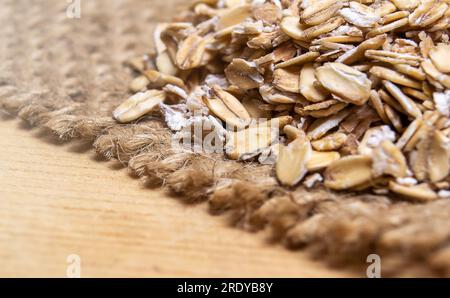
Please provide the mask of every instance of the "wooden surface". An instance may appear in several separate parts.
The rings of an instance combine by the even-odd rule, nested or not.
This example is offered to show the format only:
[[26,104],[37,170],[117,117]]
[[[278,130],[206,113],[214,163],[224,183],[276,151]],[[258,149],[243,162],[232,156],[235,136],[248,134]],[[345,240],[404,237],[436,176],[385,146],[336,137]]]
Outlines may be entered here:
[[254,277],[327,277],[348,276],[352,273],[327,268],[324,264],[311,261],[304,253],[288,251],[280,246],[267,243],[262,235],[250,234],[228,226],[224,217],[208,215],[205,205],[187,206],[157,190],[148,189],[114,162],[106,162],[94,154],[89,145],[75,143],[63,144],[39,129],[31,129],[23,122],[0,114],[0,276],[7,277],[19,276],[66,277],[67,257],[74,254],[81,258],[81,277]]

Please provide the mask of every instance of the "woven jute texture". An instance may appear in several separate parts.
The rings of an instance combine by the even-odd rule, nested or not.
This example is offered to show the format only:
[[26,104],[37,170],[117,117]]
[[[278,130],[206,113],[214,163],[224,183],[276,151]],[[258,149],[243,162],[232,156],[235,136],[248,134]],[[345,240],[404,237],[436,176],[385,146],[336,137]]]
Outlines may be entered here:
[[25,120],[35,126],[47,128],[59,137],[65,139],[79,138],[91,141],[96,151],[102,155],[121,162],[147,183],[164,187],[171,193],[188,202],[207,201],[212,212],[226,213],[235,226],[252,231],[266,229],[274,240],[283,242],[288,248],[305,248],[314,256],[335,263],[350,265],[365,264],[368,254],[379,254],[382,262],[382,276],[418,275],[423,276],[450,276],[450,200],[443,199],[427,203],[413,203],[397,199],[367,194],[337,194],[322,190],[309,192],[301,188],[287,190],[278,186],[270,167],[224,160],[223,156],[175,152],[171,149],[170,132],[157,116],[148,117],[131,124],[119,125],[111,117],[112,110],[128,96],[127,86],[132,76],[122,63],[128,58],[148,52],[151,47],[151,32],[155,23],[169,19],[188,4],[180,0],[153,1],[149,0],[81,0],[81,19],[69,19],[65,13],[69,3],[63,0],[2,0],[0,6],[0,108]]

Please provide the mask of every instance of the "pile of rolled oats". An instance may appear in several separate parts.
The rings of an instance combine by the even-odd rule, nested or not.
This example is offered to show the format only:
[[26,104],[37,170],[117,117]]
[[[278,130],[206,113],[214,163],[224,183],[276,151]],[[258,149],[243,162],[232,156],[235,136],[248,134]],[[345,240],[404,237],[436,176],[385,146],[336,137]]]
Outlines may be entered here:
[[[323,185],[329,189],[354,191],[369,190],[382,194],[391,192],[416,200],[430,200],[450,196],[450,47],[449,40],[450,0],[371,0],[349,1],[325,0],[204,0],[196,2],[174,22],[159,24],[154,33],[155,52],[129,61],[129,65],[139,74],[131,83],[130,89],[136,93],[114,111],[114,118],[121,123],[131,122],[154,111],[161,112],[174,135],[190,132],[196,123],[206,124],[223,143],[222,152],[230,159],[259,159],[262,154],[272,153],[276,175],[281,185],[292,186],[302,183],[309,188]],[[280,134],[273,134],[274,127],[280,130]]]

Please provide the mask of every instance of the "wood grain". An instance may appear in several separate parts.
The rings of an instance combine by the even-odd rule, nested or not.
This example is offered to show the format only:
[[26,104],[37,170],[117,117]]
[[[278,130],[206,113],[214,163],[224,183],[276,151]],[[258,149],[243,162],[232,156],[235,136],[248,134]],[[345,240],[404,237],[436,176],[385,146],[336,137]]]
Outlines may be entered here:
[[66,257],[72,253],[81,256],[81,277],[249,277],[329,277],[348,276],[356,274],[331,269],[320,263],[311,261],[304,253],[288,251],[281,247],[267,243],[263,235],[250,234],[228,226],[224,217],[208,215],[205,205],[185,205],[158,190],[148,189],[138,180],[131,177],[126,170],[115,163],[102,160],[90,148],[88,144],[71,143],[66,144],[55,141],[54,137],[38,129],[31,129],[23,122],[2,116],[0,122],[0,275],[5,277],[65,277],[67,268]]

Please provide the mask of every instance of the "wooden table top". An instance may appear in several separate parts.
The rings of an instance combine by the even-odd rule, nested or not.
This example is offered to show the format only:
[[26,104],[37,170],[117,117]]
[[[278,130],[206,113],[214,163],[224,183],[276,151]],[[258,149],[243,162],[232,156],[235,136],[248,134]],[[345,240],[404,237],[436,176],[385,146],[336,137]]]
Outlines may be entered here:
[[39,129],[32,129],[24,122],[0,115],[0,277],[66,277],[68,269],[79,256],[81,277],[312,277],[342,277],[356,274],[329,268],[321,263],[312,261],[305,253],[289,251],[278,245],[269,244],[262,234],[251,234],[229,226],[224,217],[208,215],[205,204],[191,206],[169,197],[160,190],[149,189],[115,162],[106,161],[97,156],[88,144],[58,142],[54,137]]

